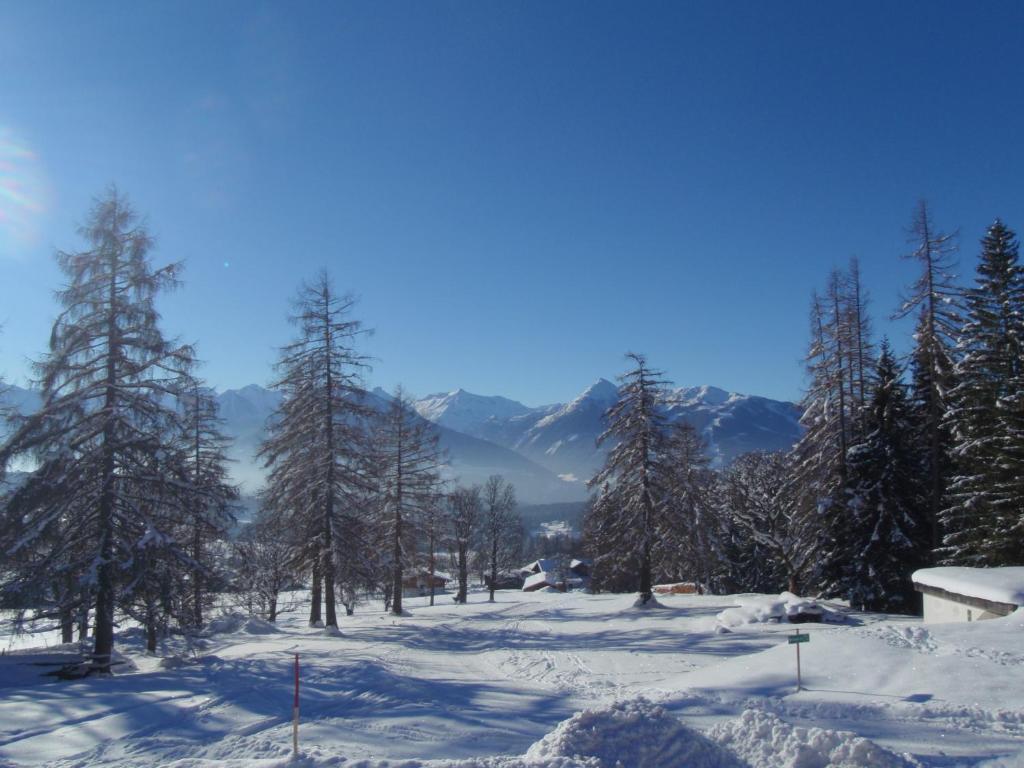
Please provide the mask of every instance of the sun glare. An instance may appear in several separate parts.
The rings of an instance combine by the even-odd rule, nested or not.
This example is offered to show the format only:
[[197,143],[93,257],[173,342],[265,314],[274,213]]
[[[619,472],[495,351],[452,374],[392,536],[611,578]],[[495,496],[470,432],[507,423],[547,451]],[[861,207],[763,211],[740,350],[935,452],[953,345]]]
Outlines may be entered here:
[[25,248],[35,243],[39,233],[39,224],[46,207],[46,185],[37,154],[18,136],[11,130],[0,124],[0,255],[17,256]]

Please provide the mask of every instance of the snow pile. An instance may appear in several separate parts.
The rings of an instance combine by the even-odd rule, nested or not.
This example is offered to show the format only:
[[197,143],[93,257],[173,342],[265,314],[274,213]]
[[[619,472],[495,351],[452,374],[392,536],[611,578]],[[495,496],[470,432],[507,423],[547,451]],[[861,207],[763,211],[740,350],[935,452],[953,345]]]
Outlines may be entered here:
[[252,635],[262,635],[279,633],[280,629],[276,625],[257,617],[249,616],[239,613],[229,613],[218,617],[210,621],[204,633],[209,635],[220,634],[233,634],[242,633]]
[[937,567],[917,570],[912,575],[912,582],[952,593],[1000,603],[1020,606],[1024,604],[1024,566],[983,568],[961,567]]
[[594,765],[610,768],[620,765],[636,768],[660,768],[664,766],[685,766],[689,768],[739,768],[743,765],[726,751],[703,735],[683,725],[681,721],[644,699],[621,701],[601,710],[586,710],[559,724],[553,731],[531,746],[524,757],[528,765],[551,765],[554,758],[596,758]]
[[873,742],[849,732],[813,727],[809,728],[794,726],[767,712],[747,709],[737,719],[717,725],[708,734],[711,739],[740,756],[752,768],[903,768],[913,765],[899,756],[882,748]]
[[821,607],[814,599],[802,598],[789,592],[784,592],[777,596],[752,595],[741,598],[739,606],[723,610],[717,616],[718,624],[729,629],[745,625],[772,622],[792,621],[799,616],[815,615],[826,621],[836,621],[837,616]]

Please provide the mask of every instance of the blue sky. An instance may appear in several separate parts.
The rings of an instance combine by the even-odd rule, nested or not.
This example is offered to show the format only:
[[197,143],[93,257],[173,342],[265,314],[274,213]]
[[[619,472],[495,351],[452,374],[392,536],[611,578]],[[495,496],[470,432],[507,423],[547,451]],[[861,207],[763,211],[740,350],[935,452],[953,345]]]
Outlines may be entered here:
[[1024,229],[1024,58],[1019,50],[1024,8],[1020,3],[623,3],[585,2],[229,3],[2,3],[0,16],[0,373],[24,384],[26,360],[42,352],[55,311],[51,292],[61,283],[51,253],[82,245],[75,232],[94,197],[113,181],[146,216],[157,243],[154,261],[186,260],[185,287],[161,302],[166,332],[198,343],[207,379],[219,388],[269,382],[275,349],[291,337],[284,318],[298,283],[326,266],[340,288],[358,296],[357,316],[376,331],[361,347],[376,359],[371,384],[423,394],[458,387],[539,404],[569,399],[592,380],[620,372],[626,350],[642,351],[680,385],[705,383],[784,399],[801,394],[809,296],[831,269],[857,254],[870,291],[876,325],[905,350],[909,327],[886,321],[914,268],[897,257],[906,250],[904,229],[917,199],[926,196],[941,227],[961,230],[962,264],[970,270],[982,231],[995,216]]

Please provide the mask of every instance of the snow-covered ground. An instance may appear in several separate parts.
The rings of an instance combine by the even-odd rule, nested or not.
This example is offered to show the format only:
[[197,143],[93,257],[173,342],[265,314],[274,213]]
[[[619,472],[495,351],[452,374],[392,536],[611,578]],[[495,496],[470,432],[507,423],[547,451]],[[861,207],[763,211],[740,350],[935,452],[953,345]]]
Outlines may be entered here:
[[635,610],[632,596],[500,592],[494,605],[476,592],[467,607],[443,597],[431,608],[421,599],[406,600],[409,615],[397,619],[368,606],[344,618],[340,637],[304,626],[303,611],[285,614],[277,628],[260,621],[221,620],[213,633],[187,649],[180,639],[169,642],[155,658],[142,653],[143,638],[136,629],[118,640],[124,663],[113,678],[54,683],[38,674],[75,647],[50,647],[48,658],[0,637],[0,647],[13,649],[0,658],[0,764],[21,766],[175,765],[179,768],[284,764],[290,755],[293,653],[301,654],[303,765],[404,766],[599,768],[611,766],[721,768],[732,766],[815,768],[819,766],[1024,766],[1024,612],[982,623],[926,626],[916,620],[857,614],[848,625],[799,625],[812,639],[801,647],[805,691],[795,692],[795,647],[786,643],[793,625],[732,622],[726,631],[716,616],[727,609],[751,603],[750,596],[659,595],[663,608]]

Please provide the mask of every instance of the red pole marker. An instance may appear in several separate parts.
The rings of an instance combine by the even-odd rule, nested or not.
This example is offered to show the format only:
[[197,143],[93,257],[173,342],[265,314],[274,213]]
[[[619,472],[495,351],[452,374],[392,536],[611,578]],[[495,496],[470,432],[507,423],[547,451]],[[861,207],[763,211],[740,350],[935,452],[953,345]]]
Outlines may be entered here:
[[294,692],[293,715],[293,753],[296,758],[298,755],[298,735],[299,713],[299,654],[296,652],[294,664]]

